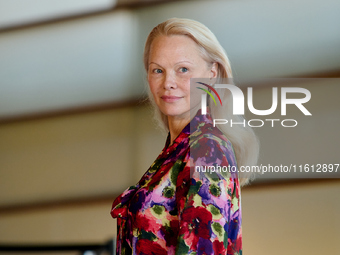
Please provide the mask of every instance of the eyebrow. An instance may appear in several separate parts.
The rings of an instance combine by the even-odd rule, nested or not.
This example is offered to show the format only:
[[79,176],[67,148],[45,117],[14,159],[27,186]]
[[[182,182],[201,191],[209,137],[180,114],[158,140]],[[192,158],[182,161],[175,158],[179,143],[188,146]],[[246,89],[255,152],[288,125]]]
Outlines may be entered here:
[[160,65],[154,62],[150,62],[149,65],[149,67],[152,63],[153,64],[160,66]]
[[[176,63],[175,64],[175,65],[185,62],[192,64],[194,64],[192,62],[184,60],[185,61],[180,61]],[[154,62],[150,62],[149,65],[150,67],[151,64],[155,64],[159,66],[162,66]]]
[[194,64],[192,62],[188,61],[180,61],[175,64],[177,64],[185,62],[192,64]]

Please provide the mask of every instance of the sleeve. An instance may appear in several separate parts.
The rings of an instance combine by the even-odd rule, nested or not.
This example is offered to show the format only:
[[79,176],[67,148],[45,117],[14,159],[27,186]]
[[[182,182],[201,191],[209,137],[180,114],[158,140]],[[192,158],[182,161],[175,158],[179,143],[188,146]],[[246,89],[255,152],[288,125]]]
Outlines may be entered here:
[[213,139],[203,138],[198,141],[190,147],[190,151],[187,156],[185,166],[183,170],[178,177],[177,182],[177,201],[179,220],[179,230],[177,240],[176,254],[224,254],[231,255],[242,254],[241,206],[240,187],[238,178],[236,172],[229,171],[232,163],[236,168],[236,162],[234,153],[232,147]]

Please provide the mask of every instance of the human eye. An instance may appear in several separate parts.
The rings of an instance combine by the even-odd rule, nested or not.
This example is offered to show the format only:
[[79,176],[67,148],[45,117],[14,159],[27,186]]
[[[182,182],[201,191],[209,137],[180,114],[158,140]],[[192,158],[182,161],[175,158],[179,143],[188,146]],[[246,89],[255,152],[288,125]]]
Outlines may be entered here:
[[154,73],[158,74],[163,72],[161,69],[157,68],[155,69],[153,69],[153,73]]
[[188,70],[186,67],[181,67],[180,70],[180,72],[184,73],[189,71]]

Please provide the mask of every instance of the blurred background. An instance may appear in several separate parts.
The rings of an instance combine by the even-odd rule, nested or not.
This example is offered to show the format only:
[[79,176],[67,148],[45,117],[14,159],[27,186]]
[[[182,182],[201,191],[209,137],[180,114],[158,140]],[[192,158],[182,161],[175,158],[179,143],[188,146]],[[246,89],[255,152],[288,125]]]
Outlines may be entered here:
[[[256,129],[261,143],[260,163],[276,165],[285,164],[339,164],[340,90],[340,2],[335,0],[278,0],[274,1],[262,0],[193,0],[187,1],[157,0],[0,0],[0,244],[73,244],[104,243],[116,237],[116,222],[110,216],[111,203],[125,188],[136,183],[164,146],[166,135],[158,129],[152,118],[152,111],[146,103],[146,82],[142,59],[145,39],[153,27],[168,18],[175,17],[191,18],[200,21],[213,31],[228,54],[237,81],[267,78],[310,77],[314,82],[297,82],[293,86],[308,88],[313,97],[306,106],[313,116],[307,118],[297,109],[289,109],[289,119],[299,119],[298,127],[291,129],[265,127]],[[340,254],[338,242],[340,235],[340,179],[310,178],[291,178],[285,180],[275,179],[257,180],[242,190],[244,253],[254,255],[277,254]],[[258,109],[270,108],[272,86],[255,83],[254,87],[255,103]],[[271,117],[281,118],[280,113]]]

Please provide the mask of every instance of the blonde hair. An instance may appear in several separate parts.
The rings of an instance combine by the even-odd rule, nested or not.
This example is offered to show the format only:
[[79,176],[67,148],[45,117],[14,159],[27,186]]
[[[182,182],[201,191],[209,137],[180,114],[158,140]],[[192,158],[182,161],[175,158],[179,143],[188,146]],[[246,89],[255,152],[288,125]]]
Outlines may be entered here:
[[[149,57],[151,45],[154,39],[160,36],[181,35],[187,36],[196,42],[204,60],[208,63],[218,63],[216,83],[222,83],[224,78],[232,78],[232,72],[229,60],[224,50],[213,33],[205,26],[199,22],[189,19],[175,18],[171,18],[157,25],[150,33],[146,41],[144,52],[144,67],[148,73]],[[216,125],[233,145],[238,166],[252,166],[257,164],[259,149],[259,143],[257,138],[252,129],[246,125],[245,126],[238,125],[231,127],[227,125]],[[215,107],[214,103],[208,100],[208,105],[213,119],[233,119],[233,122],[243,122],[244,118],[240,115],[234,116],[232,113],[232,97],[228,90],[222,90],[218,93],[223,101],[227,103],[222,106]],[[156,118],[160,119],[164,129],[168,131],[168,125],[167,118],[158,108],[154,102],[153,96],[149,92],[149,98],[155,109],[155,114]],[[240,173],[240,181],[242,185],[246,185],[253,176],[249,173],[244,174]]]

